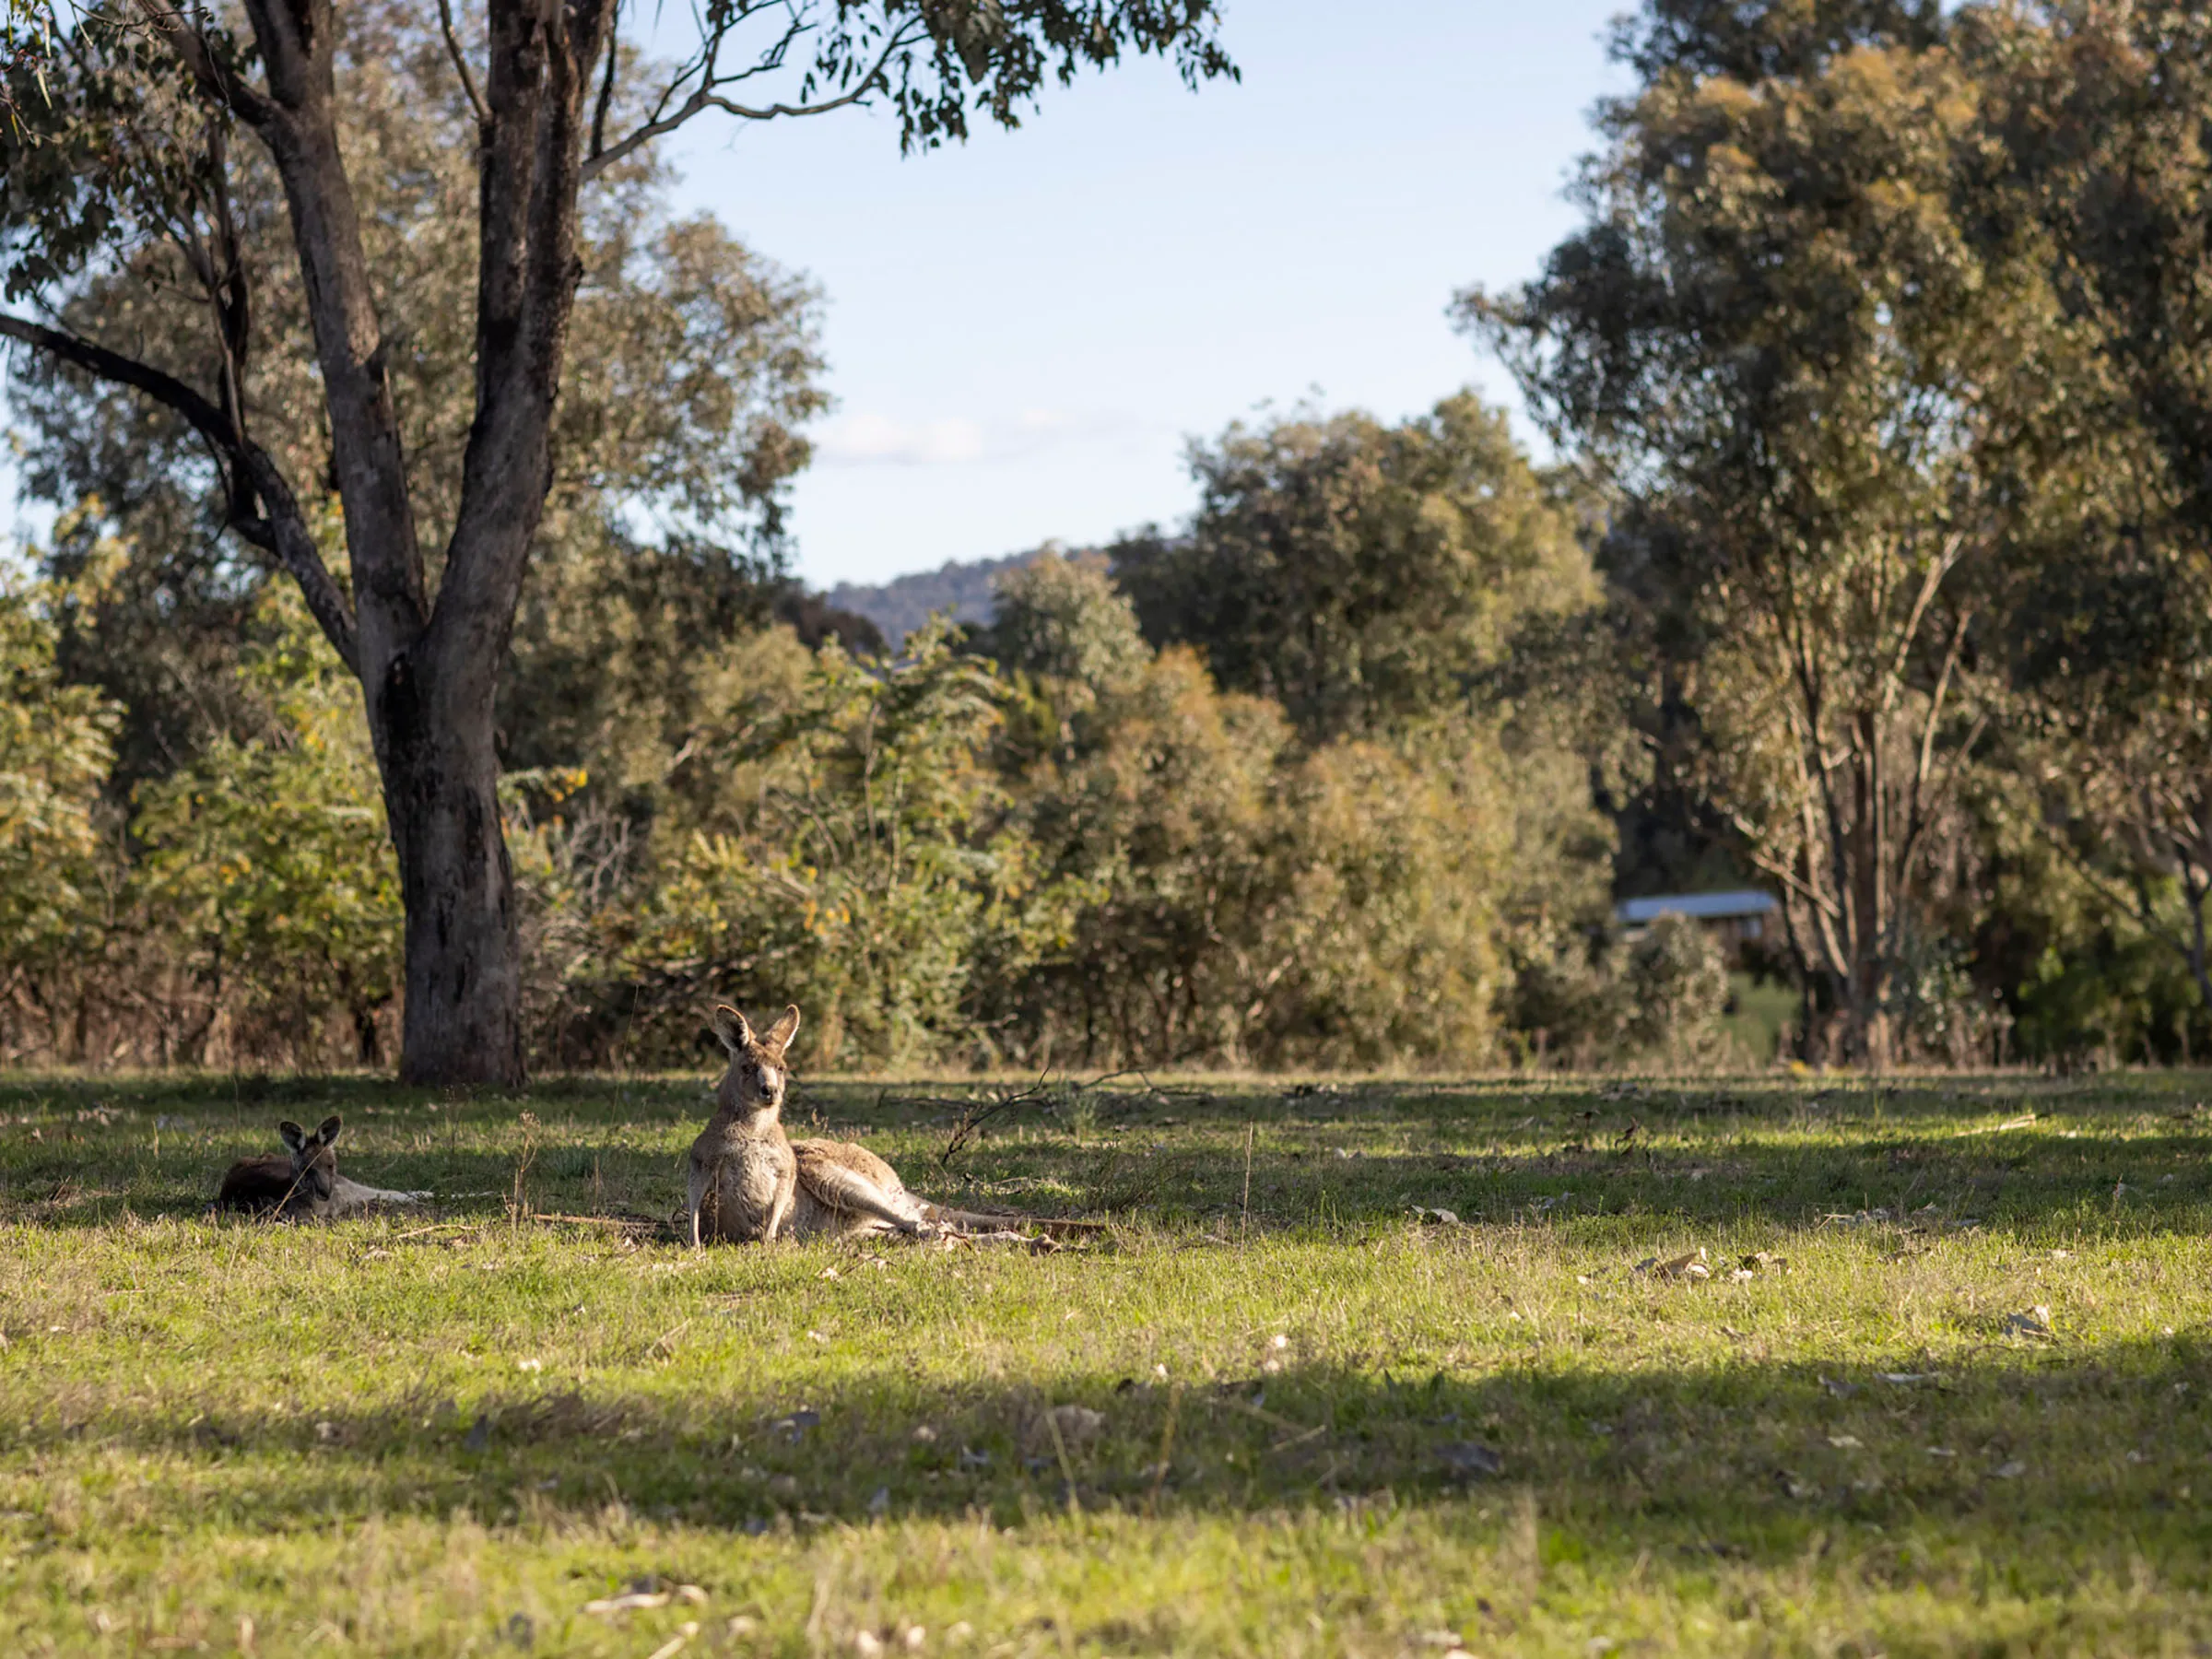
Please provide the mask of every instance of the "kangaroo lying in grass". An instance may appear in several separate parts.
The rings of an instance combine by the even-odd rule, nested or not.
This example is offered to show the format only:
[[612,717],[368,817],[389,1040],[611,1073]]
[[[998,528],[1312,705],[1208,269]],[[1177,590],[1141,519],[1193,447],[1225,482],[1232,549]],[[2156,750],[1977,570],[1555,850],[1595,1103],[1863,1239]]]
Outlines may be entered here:
[[311,1135],[288,1120],[279,1124],[279,1135],[288,1151],[239,1160],[225,1175],[213,1207],[219,1210],[241,1210],[286,1220],[331,1218],[382,1203],[413,1204],[430,1195],[427,1193],[386,1190],[366,1186],[338,1174],[333,1147],[342,1129],[342,1116],[333,1113]]
[[791,1142],[780,1119],[788,1075],[786,1052],[801,1020],[794,1005],[764,1034],[758,1036],[738,1010],[719,1005],[712,1013],[713,1027],[729,1055],[729,1065],[717,1090],[718,1110],[690,1150],[688,1204],[694,1247],[717,1240],[738,1242],[816,1236],[857,1237],[895,1231],[921,1235],[1003,1231],[1030,1226],[1063,1231],[1100,1230],[1103,1224],[963,1211],[933,1204],[909,1192],[894,1170],[879,1157],[857,1144],[814,1139]]

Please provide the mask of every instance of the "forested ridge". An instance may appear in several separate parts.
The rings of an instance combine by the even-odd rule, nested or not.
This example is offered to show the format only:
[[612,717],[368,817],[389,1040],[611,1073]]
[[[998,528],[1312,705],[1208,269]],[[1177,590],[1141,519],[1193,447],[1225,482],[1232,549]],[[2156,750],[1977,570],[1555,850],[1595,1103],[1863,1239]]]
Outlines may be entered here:
[[[1612,921],[1618,894],[1757,885],[1781,900],[1780,923],[1738,968],[1795,998],[1787,1053],[1839,1064],[2176,1060],[2212,1045],[2212,23],[2184,6],[1647,3],[1613,41],[1636,89],[1606,104],[1574,194],[1583,222],[1524,287],[1445,297],[1470,346],[1503,359],[1551,442],[1543,464],[1470,392],[1405,421],[1307,407],[1193,442],[1195,512],[1093,551],[1009,563],[989,622],[935,622],[899,641],[795,581],[784,504],[824,399],[819,293],[779,258],[671,208],[673,181],[644,147],[614,156],[582,185],[569,363],[549,423],[550,484],[500,663],[494,724],[530,1067],[686,1064],[710,1002],[806,1006],[814,1065],[1484,1067],[1743,1061],[1721,1027],[1732,983],[1712,937],[1673,919],[1630,939]],[[9,364],[26,491],[59,517],[0,599],[0,1055],[19,1060],[320,1065],[394,1061],[406,987],[402,884],[361,685],[281,559],[240,529],[239,477],[185,418],[63,358],[22,347]],[[476,96],[416,7],[345,7],[339,93],[416,515],[450,530],[477,418]],[[15,297],[179,376],[231,377],[340,591],[354,592],[309,294],[288,256],[278,170],[239,147],[223,172],[257,330],[251,356],[207,361],[186,254],[153,240],[127,260],[25,262],[58,137],[40,128],[36,56],[18,55],[0,192]]]

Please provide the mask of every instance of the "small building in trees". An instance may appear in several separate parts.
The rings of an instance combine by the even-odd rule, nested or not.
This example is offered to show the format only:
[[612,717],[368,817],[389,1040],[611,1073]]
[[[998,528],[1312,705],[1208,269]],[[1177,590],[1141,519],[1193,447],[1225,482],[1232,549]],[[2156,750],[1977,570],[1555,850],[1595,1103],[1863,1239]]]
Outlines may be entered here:
[[1626,900],[1617,906],[1616,916],[1628,938],[1639,937],[1662,913],[1679,913],[1699,921],[1720,941],[1731,963],[1740,959],[1747,946],[1756,948],[1766,940],[1771,919],[1780,911],[1776,897],[1761,889],[1737,889],[1715,892],[1654,896]]

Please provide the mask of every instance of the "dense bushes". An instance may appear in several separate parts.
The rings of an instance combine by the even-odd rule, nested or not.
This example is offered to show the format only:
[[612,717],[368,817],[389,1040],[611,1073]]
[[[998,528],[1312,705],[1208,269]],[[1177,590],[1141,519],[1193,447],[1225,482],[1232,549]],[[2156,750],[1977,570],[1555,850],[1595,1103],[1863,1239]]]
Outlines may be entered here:
[[[811,652],[781,625],[741,629],[684,673],[709,710],[653,776],[594,780],[588,767],[511,773],[507,831],[524,896],[532,1040],[537,1065],[686,1064],[709,1000],[803,1003],[818,1065],[1481,1065],[1529,1052],[1510,994],[1532,930],[1603,912],[1606,833],[1587,801],[1563,813],[1557,797],[1573,757],[1508,736],[1505,716],[1465,700],[1390,732],[1304,738],[1275,701],[1221,689],[1191,647],[1153,648],[1102,567],[1045,559],[1008,582],[998,628],[971,641],[933,627],[891,659],[855,659],[833,641]],[[327,1064],[380,1061],[394,1030],[400,911],[373,767],[349,684],[271,587],[234,685],[245,730],[218,733],[171,772],[103,798],[117,714],[97,693],[55,682],[53,594],[10,595],[5,642],[18,688],[6,729],[7,1047],[14,1054],[115,1061]]]
[[[1712,936],[1678,917],[1622,940],[1609,922],[1615,845],[1603,793],[1634,788],[1635,747],[1606,723],[1618,698],[1561,565],[1507,625],[1480,599],[1481,629],[1446,629],[1455,688],[1378,719],[1300,721],[1269,695],[1222,688],[1196,643],[1151,641],[1105,561],[1044,557],[1003,580],[996,623],[972,635],[934,625],[888,658],[809,644],[722,575],[722,621],[698,622],[664,673],[599,677],[534,655],[544,706],[515,710],[514,748],[545,763],[509,772],[502,800],[522,897],[531,1061],[540,1067],[689,1065],[709,1002],[806,1006],[813,1063],[843,1067],[1705,1065],[1759,1059],[1721,1034],[1732,985]],[[124,712],[57,666],[68,629],[97,621],[100,592],[89,582],[6,594],[0,638],[13,690],[0,731],[0,1040],[10,1055],[109,1061],[324,1065],[386,1062],[396,1029],[400,913],[377,780],[353,691],[283,589],[265,585],[250,603],[220,723],[173,767],[131,780],[112,749]],[[2001,789],[1970,797],[1987,865],[1950,884],[1959,919],[1913,949],[1893,1011],[1908,1053],[1943,1062],[2094,1045],[2118,1054],[2190,1038],[2188,984],[2016,828]],[[2019,935],[1973,937],[1972,892],[1995,884]],[[1975,969],[2025,952],[2017,996],[1993,1000]]]
[[30,1044],[82,1046],[92,1009],[75,991],[76,964],[100,953],[112,903],[112,858],[100,808],[100,794],[112,763],[116,709],[89,687],[64,685],[55,665],[55,631],[47,615],[51,595],[14,586],[0,592],[0,961],[8,1005]]
[[551,1057],[571,1064],[682,1056],[708,997],[805,1004],[818,1055],[849,1066],[953,1061],[992,1065],[1484,1065],[1510,1052],[1499,1021],[1512,900],[1515,766],[1491,730],[1465,719],[1398,745],[1347,738],[1306,748],[1271,701],[1221,691],[1187,647],[1150,650],[1100,573],[1046,561],[1020,579],[1006,612],[1030,660],[1073,672],[1006,673],[933,629],[893,662],[859,663],[827,646],[781,708],[761,700],[712,761],[729,781],[707,828],[636,871],[633,908],[604,912],[604,948],[567,987],[571,1007],[540,1023]]

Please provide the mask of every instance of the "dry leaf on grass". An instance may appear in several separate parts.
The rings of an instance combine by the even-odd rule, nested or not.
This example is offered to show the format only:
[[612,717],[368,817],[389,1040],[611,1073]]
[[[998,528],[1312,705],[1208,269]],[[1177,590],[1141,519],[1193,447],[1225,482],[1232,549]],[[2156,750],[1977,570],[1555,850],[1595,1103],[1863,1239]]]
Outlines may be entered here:
[[1697,1281],[1709,1279],[1712,1276],[1705,1249],[1700,1248],[1664,1262],[1653,1256],[1638,1264],[1635,1272],[1654,1277],[1672,1280]]

